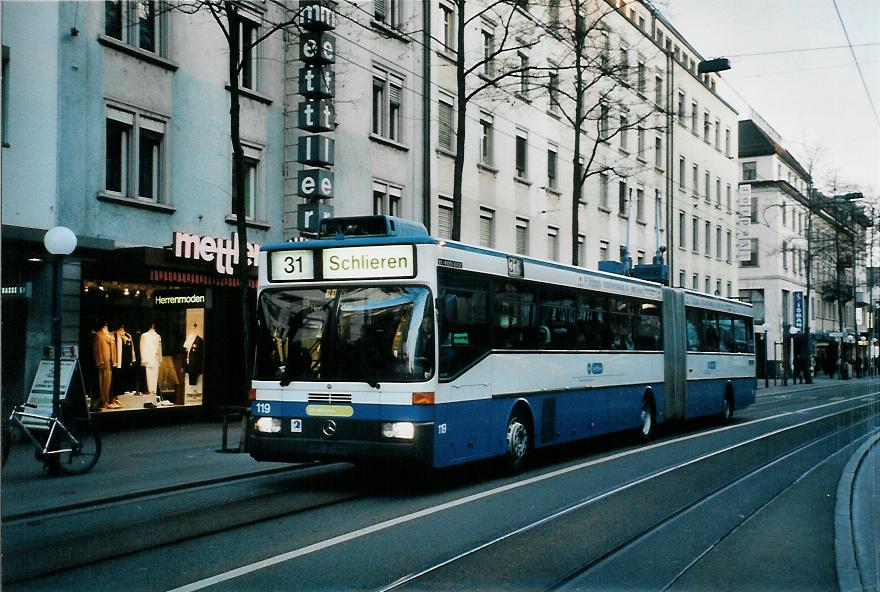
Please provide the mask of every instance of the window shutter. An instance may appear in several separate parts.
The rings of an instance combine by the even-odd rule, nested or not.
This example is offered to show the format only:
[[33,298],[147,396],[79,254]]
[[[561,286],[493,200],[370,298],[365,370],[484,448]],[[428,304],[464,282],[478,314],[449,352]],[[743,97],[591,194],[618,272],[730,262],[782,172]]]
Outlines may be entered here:
[[442,205],[439,207],[438,218],[438,232],[439,238],[451,238],[452,233],[453,215],[453,211],[452,207]]
[[374,13],[376,18],[380,20],[384,20],[386,13],[386,0],[374,0]]
[[527,227],[518,225],[516,228],[515,239],[515,243],[516,253],[521,254],[527,254]]
[[440,102],[439,107],[439,137],[438,141],[441,148],[452,151],[453,147],[453,140],[452,123],[453,113],[452,106],[444,102]]
[[480,222],[480,246],[492,247],[492,218],[486,215],[481,215]]
[[401,100],[402,86],[397,85],[392,83],[393,84],[389,84],[389,100],[392,105],[401,105]]

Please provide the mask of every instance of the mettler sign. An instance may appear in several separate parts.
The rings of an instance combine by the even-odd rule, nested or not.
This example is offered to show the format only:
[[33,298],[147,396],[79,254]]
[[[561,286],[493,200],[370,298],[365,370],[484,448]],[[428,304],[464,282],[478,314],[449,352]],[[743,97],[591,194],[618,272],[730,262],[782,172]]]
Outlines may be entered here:
[[[173,232],[173,248],[174,256],[178,258],[200,261],[215,262],[216,272],[228,275],[234,275],[233,266],[239,263],[239,244],[238,233],[232,233],[231,238],[227,239],[208,236],[203,236],[182,232]],[[247,243],[247,250],[248,266],[255,267],[258,263],[258,257],[260,245],[255,243]]]
[[334,175],[329,169],[335,162],[335,139],[322,134],[332,132],[334,128],[335,116],[333,99],[335,95],[335,73],[332,67],[336,60],[336,38],[327,32],[336,28],[337,16],[333,10],[319,1],[304,1],[300,3],[299,23],[302,30],[299,45],[299,58],[305,66],[299,70],[299,94],[306,98],[298,105],[298,128],[306,132],[299,137],[297,149],[297,162],[310,167],[299,171],[297,181],[297,194],[310,202],[298,205],[296,227],[303,231],[316,232],[320,220],[332,214],[332,207],[320,204],[318,200],[334,198]]

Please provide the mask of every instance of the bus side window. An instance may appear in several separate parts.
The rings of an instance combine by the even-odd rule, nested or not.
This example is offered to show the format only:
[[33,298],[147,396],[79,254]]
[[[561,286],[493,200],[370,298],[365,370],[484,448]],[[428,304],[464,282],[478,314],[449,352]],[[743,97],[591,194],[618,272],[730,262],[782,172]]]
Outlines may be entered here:
[[652,303],[644,303],[643,301],[639,310],[637,335],[636,342],[636,349],[643,350],[654,351],[662,349],[662,334],[661,313],[659,305]]
[[537,321],[535,292],[534,288],[521,282],[504,281],[497,284],[495,296],[495,347],[501,349],[538,349],[542,343],[546,342],[547,332],[542,332]]
[[488,293],[477,288],[477,283],[466,276],[460,277],[445,276],[441,277],[441,287],[438,300],[439,304],[439,370],[441,378],[453,376],[476,360],[489,349],[488,304]]
[[735,352],[736,348],[733,336],[733,320],[730,316],[723,314],[719,318],[720,346],[720,352]]
[[687,325],[686,329],[687,335],[687,350],[692,352],[701,351],[700,312],[694,309],[688,309],[686,315]]
[[702,319],[702,339],[700,351],[709,352],[719,352],[719,342],[717,318],[716,313],[705,311],[701,313]]

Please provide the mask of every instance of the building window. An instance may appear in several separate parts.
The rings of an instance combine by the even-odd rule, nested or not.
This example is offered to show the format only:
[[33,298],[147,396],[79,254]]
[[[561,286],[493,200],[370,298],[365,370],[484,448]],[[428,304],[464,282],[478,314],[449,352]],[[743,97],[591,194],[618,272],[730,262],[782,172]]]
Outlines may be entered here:
[[693,192],[694,196],[697,196],[699,192],[699,171],[698,166],[695,162],[692,169],[693,177]]
[[678,108],[677,110],[679,122],[682,126],[686,126],[686,99],[684,91],[678,91]]
[[523,179],[527,179],[528,175],[527,158],[528,153],[527,149],[528,143],[527,135],[523,131],[518,131],[516,138],[516,152],[515,157],[516,177]]
[[655,167],[659,169],[663,169],[662,143],[662,138],[656,135],[654,145]]
[[744,162],[742,166],[743,168],[743,181],[748,181],[757,180],[757,170],[755,160],[750,162]]
[[560,23],[560,0],[549,0],[548,9],[548,21],[551,27],[554,28],[558,27]]
[[159,203],[163,202],[164,156],[164,146],[165,122],[148,117],[136,112],[130,112],[108,106],[106,123],[105,182],[106,191],[131,198],[138,198]]
[[705,192],[704,196],[707,201],[710,201],[711,187],[711,176],[710,171],[706,170],[704,174],[704,184]]
[[715,119],[714,138],[715,136],[715,149],[720,151],[720,120]]
[[159,9],[160,2],[144,0],[133,2],[126,0],[105,1],[104,6],[105,21],[104,26],[104,31],[107,36],[117,39],[125,43],[153,53],[161,54],[163,39],[163,18]]
[[750,203],[750,223],[758,223],[758,200],[757,196],[752,196]]
[[715,187],[716,189],[716,206],[720,208],[721,206],[721,181],[720,177],[716,179]]
[[455,135],[454,130],[454,108],[452,103],[453,99],[451,97],[447,97],[441,93],[439,102],[438,115],[438,145],[440,149],[450,152],[454,152],[454,139]]
[[402,187],[392,185],[379,181],[373,181],[373,211],[374,215],[380,215],[401,216],[400,207],[402,196]]
[[678,219],[679,235],[679,247],[686,248],[686,231],[685,216],[685,212],[679,211]]
[[609,260],[609,241],[600,241],[600,245],[599,260],[601,261],[605,261]]
[[609,132],[609,122],[610,112],[608,104],[605,102],[601,102],[600,105],[599,128],[601,141],[607,141]]
[[684,156],[680,156],[679,161],[679,190],[686,191],[685,176],[686,164]]
[[517,217],[516,219],[515,236],[515,251],[517,254],[528,255],[528,229],[529,225],[528,220]]
[[725,128],[725,155],[730,158],[731,155],[731,132],[729,128]]
[[443,49],[448,52],[456,52],[455,23],[453,7],[440,3],[440,21],[442,28],[441,42],[443,43]]
[[628,151],[628,116],[625,114],[621,114],[619,119],[620,123],[619,129],[620,143],[620,150],[624,151]]
[[548,188],[555,190],[558,188],[557,167],[557,152],[558,148],[554,146],[548,147],[547,156],[547,175],[548,179],[547,183]]
[[454,210],[453,202],[450,198],[441,197],[438,206],[438,220],[437,231],[438,237],[448,239],[452,237],[452,233]]
[[579,234],[577,243],[578,245],[578,265],[581,267],[586,267],[586,239],[585,235]]
[[495,51],[495,36],[493,31],[484,29],[482,32],[483,46],[483,74],[488,77],[493,77],[495,70],[495,65],[494,61]]
[[787,241],[782,241],[782,247],[781,245],[782,253],[782,262],[784,271],[789,269],[788,258],[788,254],[789,250],[788,246]]
[[495,245],[494,210],[480,207],[480,213],[479,244],[481,246],[493,248]]
[[625,85],[629,83],[629,70],[628,47],[621,45],[619,49],[619,79]]
[[692,220],[692,249],[694,253],[698,253],[699,243],[699,218],[695,216]]
[[519,62],[519,90],[521,95],[527,96],[529,91],[529,56],[521,52],[518,54]]
[[627,183],[625,179],[623,179],[618,182],[618,211],[621,216],[627,216]]
[[693,273],[692,278],[692,289],[695,291],[699,290],[699,276],[697,273]]
[[601,209],[610,210],[608,201],[609,199],[609,175],[605,172],[599,173],[599,206]]
[[242,164],[242,173],[244,176],[244,202],[245,218],[248,220],[254,220],[257,216],[257,210],[259,179],[258,170],[259,164],[259,160],[252,158],[244,157]]
[[704,233],[704,254],[707,256],[711,256],[711,239],[712,229],[710,221],[706,221],[704,225],[705,226]]
[[549,227],[547,237],[547,256],[550,261],[558,261],[558,228],[553,227]]
[[716,226],[716,258],[720,260],[722,257],[722,230],[721,226]]
[[493,152],[494,142],[494,128],[493,126],[494,120],[492,115],[485,113],[481,113],[480,123],[481,127],[480,160],[481,163],[490,167],[494,165],[494,156]]
[[397,142],[401,141],[402,111],[402,91],[405,83],[402,78],[384,70],[376,68],[373,75],[373,95],[372,132],[377,135]]
[[740,267],[757,267],[759,264],[759,256],[758,249],[759,247],[757,238],[750,238],[750,256],[748,260],[744,260],[740,262]]
[[711,293],[711,278],[707,275],[704,281],[704,292],[708,294]]
[[241,67],[239,73],[239,87],[253,90],[258,88],[257,80],[258,76],[257,66],[258,62],[257,56],[258,46],[256,45],[258,38],[259,25],[255,22],[245,18],[241,18],[239,22],[239,58],[241,63]]
[[642,127],[638,127],[637,132],[637,156],[640,160],[644,160],[645,144],[645,131]]
[[726,233],[726,263],[730,263],[732,259],[732,233],[729,229]]
[[9,146],[9,135],[8,131],[9,123],[9,74],[10,48],[4,44],[2,47],[2,74],[0,80],[2,87],[0,87],[0,131],[2,131],[2,142],[3,146]]
[[703,137],[704,141],[708,143],[710,140],[710,116],[708,111],[704,111],[703,118]]
[[401,21],[401,4],[402,0],[374,0],[374,15],[377,21],[379,21],[390,27],[397,29],[400,25]]
[[692,133],[696,135],[698,132],[698,104],[696,101],[692,101],[691,122],[691,129]]
[[550,111],[555,113],[559,107],[559,75],[557,71],[549,72],[548,83],[549,107]]
[[658,107],[662,107],[665,105],[664,98],[663,77],[658,74],[655,78],[655,103]]
[[683,269],[679,271],[679,276],[678,287],[682,288],[686,287],[685,283],[686,279],[686,273]]
[[644,188],[636,188],[636,220],[640,222],[644,222]]
[[644,95],[647,91],[646,68],[645,62],[640,59],[637,64],[637,90],[640,94]]
[[731,185],[727,183],[726,188],[726,208],[728,212],[732,210],[732,192]]

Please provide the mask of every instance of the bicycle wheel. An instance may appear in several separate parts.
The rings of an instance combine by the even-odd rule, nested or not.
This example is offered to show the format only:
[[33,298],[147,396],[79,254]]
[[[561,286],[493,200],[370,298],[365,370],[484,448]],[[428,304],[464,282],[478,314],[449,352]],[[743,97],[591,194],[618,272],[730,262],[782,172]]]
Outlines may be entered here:
[[4,422],[2,426],[2,442],[0,442],[0,454],[2,454],[2,466],[4,466],[9,456],[12,439],[11,437],[12,427],[9,423]]
[[79,444],[74,444],[63,430],[56,437],[55,450],[69,450],[69,451],[51,455],[53,457],[52,468],[63,474],[72,475],[85,473],[92,469],[99,460],[102,448],[100,437],[92,430],[91,426],[85,423],[66,425]]

